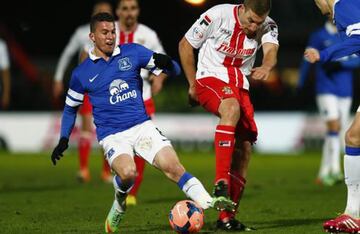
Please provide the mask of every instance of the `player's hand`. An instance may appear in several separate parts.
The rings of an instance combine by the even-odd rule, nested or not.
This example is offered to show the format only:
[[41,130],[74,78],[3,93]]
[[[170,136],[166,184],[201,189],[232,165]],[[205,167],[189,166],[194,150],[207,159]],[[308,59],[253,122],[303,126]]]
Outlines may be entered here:
[[195,107],[199,105],[198,99],[196,94],[195,87],[194,85],[193,85],[189,87],[188,94],[188,102],[191,107]]
[[306,49],[304,53],[304,57],[308,62],[313,63],[318,62],[320,59],[320,54],[318,50],[313,48],[309,48],[307,49]]
[[252,69],[251,70],[251,75],[250,75],[252,79],[257,80],[265,80],[269,77],[271,69],[268,68],[264,66],[259,66],[261,67],[256,67]]
[[62,95],[63,91],[64,87],[63,89],[63,85],[62,81],[54,81],[53,86],[53,96],[56,100],[57,99]]
[[55,164],[56,166],[56,160],[61,160],[59,159],[63,156],[63,152],[68,148],[68,139],[64,137],[62,137],[59,141],[58,145],[55,147],[53,151],[51,156],[51,160],[54,166]]
[[323,68],[325,72],[328,76],[332,74],[331,73],[337,72],[342,69],[342,67],[341,62],[337,61],[332,61],[334,62],[328,62],[323,64],[322,67]]

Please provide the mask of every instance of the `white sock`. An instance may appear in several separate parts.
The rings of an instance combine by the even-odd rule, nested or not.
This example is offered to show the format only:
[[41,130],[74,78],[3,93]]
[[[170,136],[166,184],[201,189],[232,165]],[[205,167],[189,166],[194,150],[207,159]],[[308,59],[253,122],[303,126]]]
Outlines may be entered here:
[[208,209],[210,207],[212,200],[212,198],[206,190],[202,184],[196,177],[193,177],[188,180],[184,184],[181,189],[186,195],[188,197],[194,201],[204,209]]
[[326,136],[324,142],[322,152],[322,157],[319,172],[318,177],[320,178],[324,178],[324,177],[329,175],[331,167],[331,158],[332,160],[330,153],[330,141],[329,136]]
[[332,136],[327,136],[329,143],[328,148],[329,146],[329,151],[331,160],[330,165],[332,174],[339,174],[341,173],[340,166],[340,145],[340,140],[339,135],[330,135]]
[[360,218],[360,163],[360,155],[354,156],[356,155],[348,156],[350,155],[345,155],[344,160],[344,164],[345,182],[347,186],[347,205],[344,213],[349,215],[355,218]]

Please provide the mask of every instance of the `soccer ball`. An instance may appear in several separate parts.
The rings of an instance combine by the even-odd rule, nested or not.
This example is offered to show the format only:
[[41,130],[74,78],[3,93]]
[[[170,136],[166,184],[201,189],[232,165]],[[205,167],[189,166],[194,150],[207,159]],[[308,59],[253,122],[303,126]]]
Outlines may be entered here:
[[169,216],[169,221],[172,228],[175,231],[182,234],[189,233],[195,233],[199,232],[203,225],[203,219],[204,215],[203,213],[203,209],[194,202],[190,200],[184,200],[177,202],[171,210]]

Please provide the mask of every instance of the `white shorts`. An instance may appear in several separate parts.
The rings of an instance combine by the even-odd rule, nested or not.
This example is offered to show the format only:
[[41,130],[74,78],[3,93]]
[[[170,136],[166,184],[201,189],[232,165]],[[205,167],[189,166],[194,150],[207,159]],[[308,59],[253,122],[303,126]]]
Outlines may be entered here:
[[133,157],[135,154],[141,157],[151,164],[152,164],[156,154],[165,146],[171,146],[170,142],[158,129],[150,119],[129,129],[115,134],[110,135],[106,137],[99,142],[102,147],[104,151],[105,156],[108,161],[110,167],[115,158],[122,154],[127,154]]
[[350,111],[352,101],[351,97],[339,97],[335,95],[329,94],[322,94],[316,96],[317,103],[321,117],[326,121],[341,119],[347,121]]

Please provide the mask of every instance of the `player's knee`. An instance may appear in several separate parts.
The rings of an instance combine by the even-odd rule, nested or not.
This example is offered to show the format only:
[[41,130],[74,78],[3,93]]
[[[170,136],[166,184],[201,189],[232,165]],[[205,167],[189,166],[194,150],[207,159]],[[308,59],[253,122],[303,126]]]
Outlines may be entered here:
[[123,181],[131,181],[135,180],[136,174],[136,167],[129,165],[124,167],[123,167],[120,172],[120,176]]
[[230,99],[225,99],[222,103],[219,108],[219,112],[222,119],[226,119],[234,121],[238,121],[240,117],[240,106],[238,102],[235,98],[228,98]]
[[346,133],[345,138],[345,142],[347,146],[360,147],[360,134],[356,131],[355,131],[350,128]]

